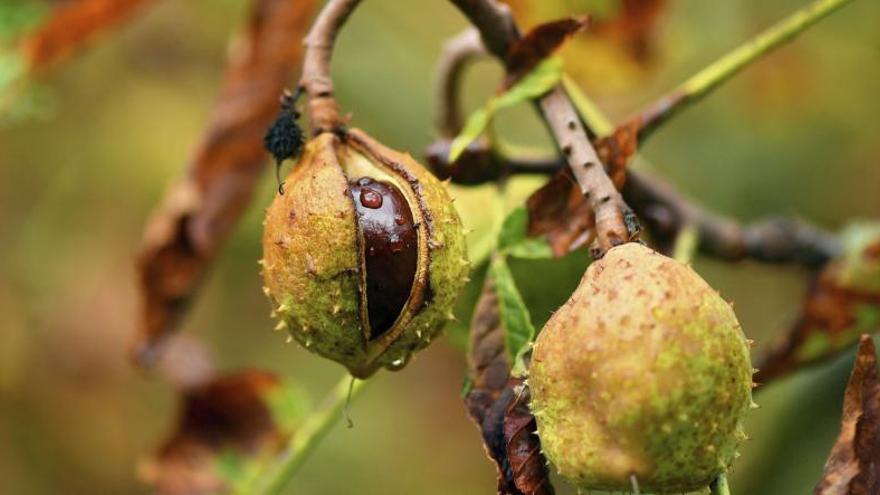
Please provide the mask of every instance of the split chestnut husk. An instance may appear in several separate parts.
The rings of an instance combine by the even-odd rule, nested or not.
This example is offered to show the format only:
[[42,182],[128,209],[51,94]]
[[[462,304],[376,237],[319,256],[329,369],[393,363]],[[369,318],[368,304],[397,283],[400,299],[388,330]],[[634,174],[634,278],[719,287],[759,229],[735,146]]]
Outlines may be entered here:
[[313,352],[343,364],[356,377],[365,378],[380,368],[401,369],[414,352],[426,347],[449,319],[457,294],[466,281],[468,266],[462,225],[444,185],[408,155],[386,148],[363,132],[355,129],[335,132],[323,132],[310,141],[285,182],[285,194],[276,196],[266,215],[263,243],[263,279],[281,329],[285,327],[298,342]]

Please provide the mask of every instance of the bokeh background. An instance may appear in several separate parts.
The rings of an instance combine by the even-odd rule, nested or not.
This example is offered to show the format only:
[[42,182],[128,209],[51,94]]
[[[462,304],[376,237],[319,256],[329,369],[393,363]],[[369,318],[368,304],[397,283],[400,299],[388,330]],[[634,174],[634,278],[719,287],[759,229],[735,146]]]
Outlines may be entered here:
[[[164,0],[43,77],[26,112],[0,126],[0,492],[11,494],[141,494],[149,490],[137,480],[136,465],[154,448],[171,426],[176,397],[166,383],[132,370],[125,352],[138,320],[134,260],[145,219],[169,183],[179,176],[212,108],[222,71],[228,36],[240,25],[247,9],[246,0]],[[813,28],[792,44],[777,51],[665,126],[641,149],[657,170],[702,204],[746,221],[774,214],[794,215],[835,230],[854,217],[878,217],[880,206],[880,3],[860,0]],[[460,400],[464,368],[465,327],[459,324],[401,373],[381,372],[352,409],[355,429],[336,428],[290,484],[289,494],[492,494],[495,474]],[[465,26],[463,18],[444,1],[371,0],[364,3],[342,35],[333,67],[342,104],[358,125],[391,146],[419,153],[432,140],[432,71],[443,40]],[[610,42],[576,40],[563,52],[570,73],[612,116],[620,119],[804,2],[795,0],[706,2],[701,0],[670,0],[661,15],[647,50],[634,60]],[[293,377],[318,398],[342,375],[342,368],[305,352],[273,332],[257,269],[261,215],[275,190],[268,162],[266,176],[245,219],[220,256],[182,329],[208,342],[222,370],[259,366]],[[749,419],[750,440],[732,478],[733,493],[788,495],[810,493],[838,430],[841,398],[853,357],[850,351],[838,359],[768,387],[757,396],[762,407]],[[799,269],[722,263],[700,258],[694,265],[735,306],[747,333],[764,345],[791,320],[808,276]],[[583,253],[559,261],[517,262],[513,268],[536,323],[542,323],[573,289],[587,262]],[[498,131],[511,141],[550,148],[544,129],[527,106],[502,113]],[[520,15],[524,25],[605,6],[591,0],[533,0]],[[456,188],[457,204],[477,243],[489,222],[483,206],[492,190]],[[501,71],[487,60],[468,71],[466,100],[472,109],[494,91]],[[466,322],[481,279],[478,272],[461,305],[458,316]],[[511,206],[539,182],[526,178],[517,182]],[[559,481],[559,493],[575,493]]]

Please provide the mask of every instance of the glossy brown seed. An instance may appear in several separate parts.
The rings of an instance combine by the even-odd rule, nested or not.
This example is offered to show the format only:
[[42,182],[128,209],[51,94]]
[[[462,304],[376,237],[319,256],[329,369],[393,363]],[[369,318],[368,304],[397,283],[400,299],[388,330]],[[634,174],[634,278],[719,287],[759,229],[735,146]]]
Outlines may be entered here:
[[389,330],[401,313],[411,292],[417,268],[418,252],[418,238],[412,214],[404,196],[393,184],[362,177],[350,185],[364,242],[363,248],[366,273],[366,297],[370,340],[375,339]]

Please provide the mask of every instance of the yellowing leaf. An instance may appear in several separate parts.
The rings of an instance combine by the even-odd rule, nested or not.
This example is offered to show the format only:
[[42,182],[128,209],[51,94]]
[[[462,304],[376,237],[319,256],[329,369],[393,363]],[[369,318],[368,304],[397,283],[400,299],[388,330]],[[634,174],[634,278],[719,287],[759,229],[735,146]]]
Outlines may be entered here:
[[494,283],[494,289],[497,295],[502,327],[507,351],[511,361],[515,365],[522,362],[522,355],[528,348],[535,336],[535,329],[531,319],[529,311],[517,287],[516,283],[504,257],[499,255],[494,257],[490,265],[490,275]]
[[448,161],[453,164],[471,142],[481,135],[489,125],[497,112],[502,109],[514,106],[519,103],[537,98],[543,95],[560,83],[562,76],[562,60],[557,57],[550,57],[541,62],[529,73],[507,91],[490,99],[484,106],[473,113],[466,122],[461,132],[452,142]]

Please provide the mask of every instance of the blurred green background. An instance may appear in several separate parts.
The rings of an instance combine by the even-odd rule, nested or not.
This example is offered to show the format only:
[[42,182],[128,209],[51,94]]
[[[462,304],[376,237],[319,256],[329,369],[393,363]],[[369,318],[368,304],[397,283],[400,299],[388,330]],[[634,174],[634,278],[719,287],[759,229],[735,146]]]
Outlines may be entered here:
[[[212,107],[223,68],[227,37],[241,24],[248,5],[244,0],[165,1],[42,78],[30,116],[2,124],[0,137],[0,492],[12,494],[136,494],[149,492],[136,478],[136,466],[171,427],[175,397],[168,384],[133,371],[124,352],[138,319],[133,261],[145,219],[168,183],[178,177]],[[793,214],[834,230],[853,217],[877,217],[880,210],[880,23],[880,3],[860,0],[749,69],[706,100],[673,120],[642,149],[658,170],[703,204],[747,221],[771,214]],[[459,398],[464,370],[462,327],[457,327],[400,373],[381,372],[352,409],[355,428],[337,427],[291,483],[289,494],[493,494],[494,472]],[[432,72],[442,41],[466,25],[462,17],[444,1],[371,0],[364,3],[342,35],[334,67],[341,102],[357,124],[387,144],[419,154],[432,139]],[[652,61],[640,67],[582,50],[565,50],[566,61],[587,91],[614,117],[621,118],[804,2],[795,0],[675,1],[661,14]],[[318,398],[342,375],[341,367],[304,352],[273,331],[257,270],[261,214],[275,191],[269,172],[248,214],[220,257],[183,328],[210,343],[223,370],[257,365],[296,378]],[[788,495],[810,493],[838,430],[841,398],[852,360],[852,353],[763,390],[747,431],[752,436],[732,478],[733,493]],[[698,259],[695,267],[735,305],[747,334],[764,345],[794,316],[807,277],[801,270]],[[587,261],[583,253],[559,261],[517,262],[514,269],[536,322],[541,324],[574,287]],[[526,107],[503,113],[498,126],[502,136],[524,144],[548,146],[549,141],[532,111]],[[455,189],[460,210],[476,241],[489,222],[483,205],[491,191]],[[501,74],[492,62],[481,63],[468,73],[467,103],[472,109],[493,92]],[[531,24],[567,8],[571,14],[594,2],[558,1],[556,10],[527,20]],[[475,277],[459,315],[465,322],[481,277]],[[514,190],[525,191],[538,183],[526,178]],[[559,481],[558,493],[575,493]]]

